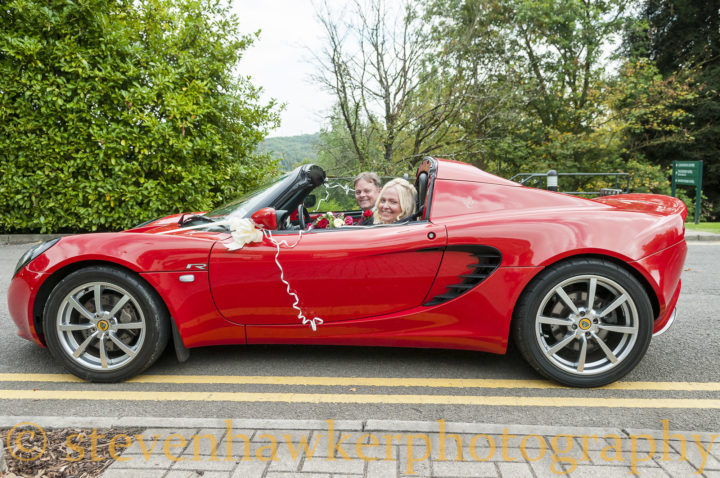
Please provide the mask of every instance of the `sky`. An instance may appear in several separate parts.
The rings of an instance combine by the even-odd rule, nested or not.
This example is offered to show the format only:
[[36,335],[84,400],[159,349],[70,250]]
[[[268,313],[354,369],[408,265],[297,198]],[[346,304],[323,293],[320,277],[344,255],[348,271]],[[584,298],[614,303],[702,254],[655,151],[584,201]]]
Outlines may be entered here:
[[[241,31],[246,34],[261,30],[260,38],[245,53],[239,64],[239,72],[245,76],[251,76],[253,85],[264,87],[263,100],[274,98],[287,105],[281,114],[281,126],[270,132],[269,137],[288,136],[317,133],[323,125],[333,103],[332,96],[310,81],[310,75],[316,72],[311,51],[318,51],[322,48],[323,28],[315,18],[315,9],[311,0],[235,0],[233,7],[239,18]],[[333,0],[333,3],[344,3],[346,0]]]

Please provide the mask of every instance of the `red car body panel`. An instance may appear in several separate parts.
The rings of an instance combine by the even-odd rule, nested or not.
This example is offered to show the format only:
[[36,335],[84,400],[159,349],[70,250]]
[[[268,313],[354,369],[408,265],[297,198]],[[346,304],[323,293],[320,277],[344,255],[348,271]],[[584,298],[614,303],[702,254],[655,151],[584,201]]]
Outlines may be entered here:
[[478,287],[456,299],[434,307],[416,307],[401,313],[378,317],[322,324],[315,333],[306,326],[297,325],[271,326],[247,326],[247,343],[259,344],[268,343],[286,343],[415,347],[469,349],[503,354],[507,347],[508,331],[515,301],[524,287],[540,268],[501,268]]
[[[403,311],[421,304],[430,289],[439,267],[445,242],[445,227],[426,223],[389,228],[357,229],[330,229],[320,233],[304,234],[298,243],[298,234],[279,234],[275,236],[279,241],[285,238],[296,247],[281,248],[280,257],[285,276],[298,294],[307,313],[329,322],[385,315]],[[210,284],[215,302],[221,312],[227,319],[237,323],[251,325],[298,324],[297,313],[292,307],[293,299],[287,294],[286,287],[279,279],[279,270],[275,261],[276,248],[266,239],[261,243],[251,243],[236,251],[230,251],[220,243],[212,249],[210,263]],[[427,237],[434,233],[433,240]]]
[[[105,263],[123,267],[139,273],[158,271],[166,272],[177,271],[187,271],[187,264],[203,264],[207,267],[209,254],[215,240],[227,238],[229,234],[212,234],[190,231],[183,235],[153,235],[129,232],[89,234],[63,237],[57,245],[49,249],[27,265],[12,281],[8,293],[8,299],[11,315],[17,324],[20,336],[31,339],[42,345],[44,341],[41,334],[35,330],[35,301],[42,284],[55,273],[67,269],[89,264]],[[156,288],[170,310],[175,303],[160,290]]]
[[29,270],[51,274],[57,270],[76,262],[112,262],[137,272],[145,272],[160,271],[164,272],[189,270],[187,265],[198,263],[207,264],[211,248],[216,240],[228,237],[228,234],[216,234],[209,239],[207,233],[189,231],[183,234],[164,235],[127,232],[87,234],[61,238],[62,247],[53,247],[28,265]]
[[[591,200],[523,187],[459,162],[439,160],[427,193],[426,221],[388,227],[345,228],[304,233],[278,232],[273,237],[295,247],[281,247],[279,258],[286,278],[300,298],[306,317],[320,316],[325,322],[314,331],[300,322],[275,261],[276,248],[267,238],[232,251],[225,246],[232,241],[228,233],[178,229],[182,215],[173,215],[129,231],[65,237],[20,270],[11,283],[7,300],[20,336],[44,344],[36,325],[41,323],[43,302],[60,276],[85,264],[112,264],[136,272],[155,289],[167,307],[187,348],[217,344],[276,343],[330,344],[461,348],[504,353],[514,308],[524,289],[545,267],[572,256],[602,256],[626,265],[645,281],[657,306],[656,331],[666,325],[680,292],[680,276],[687,249],[684,239],[685,208],[679,200],[657,195],[627,195]],[[501,259],[495,271],[473,289],[438,305],[430,303],[469,270],[467,247],[482,247],[498,252]],[[193,275],[193,282],[180,282],[181,275]]]
[[194,271],[190,272],[196,279],[192,282],[180,282],[178,277],[189,273],[188,272],[161,272],[145,273],[141,276],[150,283],[158,292],[167,306],[170,314],[174,320],[186,347],[193,347],[211,345],[238,344],[245,343],[245,328],[229,322],[219,313],[213,301],[209,286],[208,271]]
[[675,308],[681,288],[681,282],[680,278],[687,251],[687,244],[683,241],[672,246],[650,255],[636,262],[629,264],[645,276],[648,283],[652,286],[658,300],[659,311],[655,321],[653,332],[657,332],[665,326]]

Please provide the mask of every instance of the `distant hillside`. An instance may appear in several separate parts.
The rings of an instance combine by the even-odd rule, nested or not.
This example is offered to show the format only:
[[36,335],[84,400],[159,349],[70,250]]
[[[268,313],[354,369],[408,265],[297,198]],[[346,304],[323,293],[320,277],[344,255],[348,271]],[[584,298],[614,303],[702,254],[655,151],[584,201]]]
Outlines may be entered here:
[[284,170],[288,170],[292,169],[298,164],[308,160],[311,162],[315,160],[317,153],[318,134],[312,134],[282,137],[267,138],[260,146],[260,150],[271,152],[273,157],[281,159],[281,165]]

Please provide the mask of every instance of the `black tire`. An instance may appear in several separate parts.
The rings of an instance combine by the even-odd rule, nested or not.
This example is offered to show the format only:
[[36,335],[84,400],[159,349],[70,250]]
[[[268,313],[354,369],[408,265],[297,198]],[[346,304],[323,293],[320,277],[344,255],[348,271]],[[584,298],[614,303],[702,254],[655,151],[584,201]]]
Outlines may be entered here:
[[[524,292],[515,309],[512,331],[515,343],[525,360],[542,375],[564,385],[576,387],[599,387],[616,381],[631,371],[643,357],[651,341],[653,322],[652,306],[644,288],[627,270],[612,262],[600,259],[573,259],[548,268],[535,278]],[[590,293],[594,298],[592,307],[588,307]]]
[[43,329],[48,347],[53,356],[75,375],[83,379],[94,382],[116,382],[128,379],[142,372],[157,360],[167,345],[169,317],[165,306],[152,288],[138,277],[130,272],[105,266],[92,266],[73,272],[63,279],[52,291],[45,307]]

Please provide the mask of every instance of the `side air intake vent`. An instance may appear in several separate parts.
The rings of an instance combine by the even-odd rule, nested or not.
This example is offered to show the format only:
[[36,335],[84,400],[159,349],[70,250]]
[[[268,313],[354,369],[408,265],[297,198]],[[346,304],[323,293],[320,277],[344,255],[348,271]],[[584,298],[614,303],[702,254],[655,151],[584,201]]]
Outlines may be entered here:
[[[443,294],[437,295],[433,297],[422,305],[428,306],[437,305],[455,298],[475,287],[488,277],[499,267],[502,258],[501,254],[497,249],[487,246],[451,246],[446,249],[446,254],[453,254],[464,253],[468,261],[463,272],[458,275],[456,281],[445,286],[446,290]],[[443,261],[446,260],[444,256]]]

